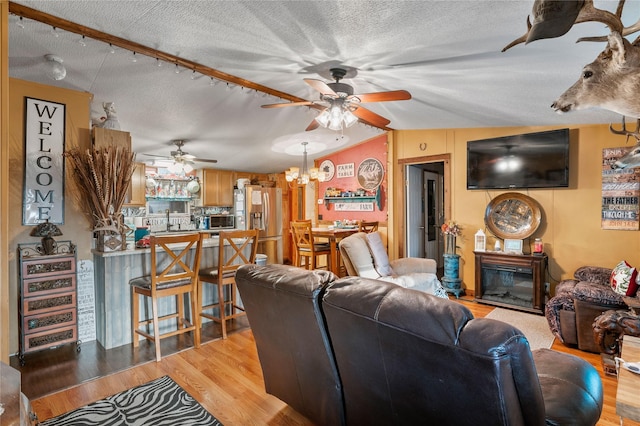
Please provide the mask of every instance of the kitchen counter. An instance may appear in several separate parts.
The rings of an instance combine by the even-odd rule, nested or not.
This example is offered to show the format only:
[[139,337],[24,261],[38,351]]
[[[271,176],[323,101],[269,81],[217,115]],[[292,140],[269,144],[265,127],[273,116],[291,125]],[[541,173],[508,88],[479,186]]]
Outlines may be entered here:
[[[131,315],[131,291],[128,283],[133,278],[150,274],[151,256],[151,248],[144,248],[110,252],[92,251],[94,260],[94,272],[96,299],[96,339],[104,348],[108,349],[131,343],[132,339]],[[201,268],[217,266],[219,250],[219,239],[216,235],[203,241]],[[174,297],[167,297],[158,301],[159,316],[174,312],[176,308]],[[214,286],[204,286],[203,293],[203,300],[207,303],[217,300],[217,293]],[[151,316],[150,304],[146,305],[141,301],[140,311],[142,315]],[[159,268],[171,261],[165,253],[158,255]],[[166,326],[171,327],[168,320]],[[185,312],[189,312],[188,306]]]

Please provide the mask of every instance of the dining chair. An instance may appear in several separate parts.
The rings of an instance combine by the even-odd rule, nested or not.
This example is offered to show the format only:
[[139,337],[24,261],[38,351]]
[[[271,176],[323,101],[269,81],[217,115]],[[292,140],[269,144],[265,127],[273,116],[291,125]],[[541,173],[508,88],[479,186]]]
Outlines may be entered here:
[[378,229],[379,222],[377,221],[360,221],[359,224],[359,232],[362,232],[369,233],[377,231]]
[[[239,303],[237,288],[235,281],[235,275],[237,270],[241,265],[255,263],[258,244],[259,229],[251,230],[219,231],[219,245],[218,266],[203,268],[198,272],[198,305],[200,309],[200,316],[221,324],[222,338],[227,339],[227,321],[246,315],[243,308]],[[217,286],[217,298],[214,302],[203,305],[203,287],[205,283]],[[225,298],[225,288],[229,289]]]
[[323,242],[317,242],[313,234],[311,219],[302,221],[292,221],[290,224],[291,231],[295,247],[295,252],[294,265],[308,269],[317,269],[317,258],[320,256],[326,256],[326,261],[327,269],[330,269],[331,248],[329,243]]
[[[156,236],[150,236],[151,259],[150,275],[134,278],[129,281],[132,291],[132,328],[133,346],[138,348],[140,335],[155,343],[156,362],[161,360],[160,340],[164,338],[193,331],[194,337],[194,345],[197,349],[200,345],[200,330],[198,326],[197,291],[198,270],[200,263],[203,235],[199,233]],[[159,299],[170,296],[175,296],[175,307],[173,313],[159,315]],[[141,296],[149,299],[142,299],[146,303],[151,300],[151,318],[140,319],[140,302]],[[171,319],[176,319],[176,328],[169,326],[163,327],[163,332],[160,332],[160,322]],[[188,294],[190,303],[190,321],[185,317],[186,298]],[[151,324],[153,328],[153,333],[148,329]],[[170,331],[164,331],[166,327]]]

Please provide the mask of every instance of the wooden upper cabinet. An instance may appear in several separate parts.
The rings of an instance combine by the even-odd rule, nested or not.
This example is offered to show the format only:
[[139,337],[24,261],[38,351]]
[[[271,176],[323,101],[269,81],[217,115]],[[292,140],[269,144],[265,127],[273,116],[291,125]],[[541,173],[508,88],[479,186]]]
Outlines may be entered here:
[[129,132],[122,131],[118,130],[106,129],[98,127],[92,127],[92,140],[94,149],[96,149],[108,146],[122,146],[131,151],[131,138]]
[[145,194],[146,188],[146,182],[145,163],[135,163],[135,168],[131,179],[131,183],[124,205],[127,206],[146,206],[146,201]]
[[235,174],[233,171],[210,169],[202,169],[203,174],[202,203],[203,206],[220,206],[229,207],[233,206],[233,191],[235,178]]

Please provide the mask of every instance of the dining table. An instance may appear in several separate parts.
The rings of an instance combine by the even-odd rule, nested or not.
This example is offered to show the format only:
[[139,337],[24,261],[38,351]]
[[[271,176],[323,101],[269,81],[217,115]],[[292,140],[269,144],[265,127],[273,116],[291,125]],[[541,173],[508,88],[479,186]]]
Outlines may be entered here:
[[330,261],[331,271],[340,277],[340,263],[338,257],[338,243],[341,239],[358,232],[358,226],[350,226],[341,228],[329,227],[316,227],[312,228],[314,238],[326,238],[330,245]]

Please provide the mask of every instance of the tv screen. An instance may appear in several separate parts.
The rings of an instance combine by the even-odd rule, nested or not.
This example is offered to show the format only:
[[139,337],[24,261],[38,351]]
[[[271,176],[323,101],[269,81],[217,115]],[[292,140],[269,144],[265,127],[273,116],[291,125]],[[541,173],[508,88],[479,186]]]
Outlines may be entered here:
[[472,141],[467,142],[467,189],[507,189],[530,188],[547,188],[568,187],[569,181],[569,129],[556,130]]

